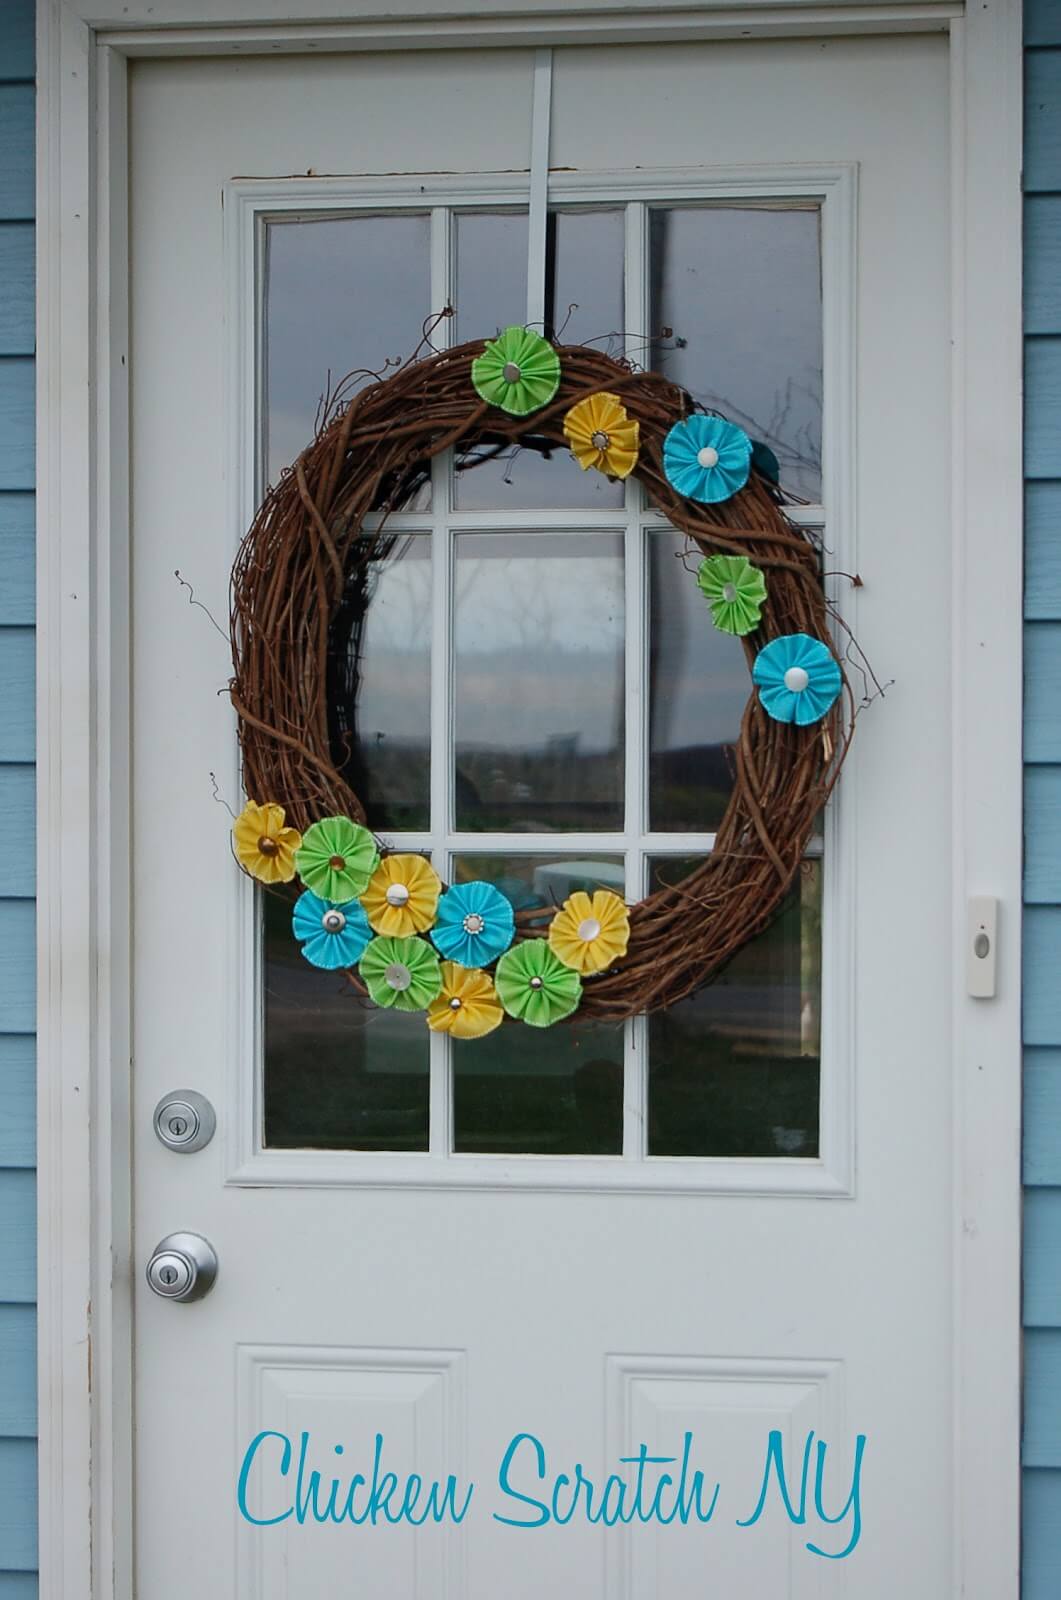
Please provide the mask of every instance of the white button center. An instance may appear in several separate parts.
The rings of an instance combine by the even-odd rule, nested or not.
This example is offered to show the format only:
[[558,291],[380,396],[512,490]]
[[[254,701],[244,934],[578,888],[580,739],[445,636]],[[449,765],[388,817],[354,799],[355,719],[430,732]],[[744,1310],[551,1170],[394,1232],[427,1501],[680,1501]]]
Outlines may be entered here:
[[503,376],[505,381],[510,384],[517,384],[521,379],[521,369],[519,365],[513,362],[509,362],[504,365],[503,372]]
[[484,928],[484,920],[481,915],[474,913],[469,913],[464,917],[462,925],[465,932],[471,934],[476,935],[482,933]]
[[411,983],[411,974],[407,966],[397,962],[389,965],[385,970],[384,979],[387,985],[392,989],[399,992],[407,990]]
[[596,918],[590,917],[581,921],[578,927],[578,938],[587,944],[598,938],[601,932],[601,924]]
[[410,897],[410,892],[407,885],[395,882],[388,886],[385,897],[389,905],[396,908],[400,908],[406,905]]
[[726,583],[723,587],[722,595],[725,602],[730,604],[734,603],[737,597],[737,591],[736,586],[732,583]]
[[802,693],[809,685],[809,675],[804,667],[792,666],[784,673],[784,683],[786,688],[794,693]]
[[718,465],[719,457],[718,451],[713,446],[705,446],[698,451],[697,461],[700,466],[705,469],[711,469]]

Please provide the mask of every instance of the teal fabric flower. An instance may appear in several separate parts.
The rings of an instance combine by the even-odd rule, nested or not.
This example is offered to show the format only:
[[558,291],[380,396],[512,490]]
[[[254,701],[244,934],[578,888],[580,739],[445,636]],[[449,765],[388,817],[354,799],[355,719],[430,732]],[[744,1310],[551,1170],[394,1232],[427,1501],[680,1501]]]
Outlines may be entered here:
[[431,931],[431,938],[444,957],[468,968],[482,967],[493,961],[509,947],[514,936],[514,912],[510,901],[491,883],[476,880],[450,887],[439,899],[434,927]]
[[293,909],[292,928],[304,958],[313,965],[324,970],[335,970],[352,967],[359,961],[371,937],[371,930],[365,913],[357,901],[335,903],[323,899],[307,889],[299,898]]
[[770,642],[757,654],[752,673],[753,681],[759,688],[760,701],[769,715],[778,721],[805,726],[821,720],[839,696],[842,683],[840,667],[828,647],[819,640],[802,633],[781,636]]
[[780,475],[780,468],[777,456],[764,442],[753,439],[751,449],[751,458],[752,466],[766,479],[775,485],[779,485]]
[[748,634],[758,626],[767,594],[765,575],[742,556],[719,554],[704,559],[698,570],[698,586],[709,602],[714,625],[721,631],[740,636]]
[[531,1026],[546,1027],[569,1016],[577,1008],[582,992],[582,982],[578,973],[564,964],[544,939],[530,939],[522,942],[506,952],[499,960],[495,972],[495,985],[498,996],[506,1012]]
[[413,936],[403,938],[379,936],[372,939],[365,949],[360,962],[360,974],[374,1003],[382,1007],[405,1011],[424,1011],[442,990],[441,968],[437,955],[423,939]]
[[663,451],[664,470],[669,483],[683,496],[701,503],[719,503],[728,500],[747,483],[751,467],[752,443],[747,434],[737,426],[718,417],[696,414],[674,424],[665,437]]
[[516,416],[526,415],[546,405],[556,395],[560,380],[560,362],[556,350],[540,335],[524,327],[510,325],[494,340],[487,342],[483,353],[472,362],[472,381],[477,392],[484,401]]

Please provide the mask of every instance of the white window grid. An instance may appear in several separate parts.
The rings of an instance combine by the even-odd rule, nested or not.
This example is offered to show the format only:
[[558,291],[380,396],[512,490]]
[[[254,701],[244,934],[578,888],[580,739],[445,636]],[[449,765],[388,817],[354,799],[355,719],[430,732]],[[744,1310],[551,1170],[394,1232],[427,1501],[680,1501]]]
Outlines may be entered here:
[[[554,858],[617,855],[624,861],[627,899],[638,900],[649,891],[649,858],[708,855],[715,833],[650,831],[648,812],[648,540],[671,524],[647,504],[639,482],[627,480],[623,506],[610,508],[462,510],[454,504],[452,454],[432,461],[430,510],[391,513],[388,531],[431,536],[432,570],[430,830],[381,830],[387,847],[428,853],[444,881],[451,881],[454,857],[499,854]],[[476,531],[548,534],[624,535],[626,711],[623,829],[527,833],[458,830],[454,821],[453,573],[455,538]],[[652,1157],[648,1151],[648,1018],[625,1023],[622,1154],[594,1157],[469,1154],[454,1151],[452,1042],[444,1035],[430,1034],[429,1145],[425,1153],[269,1151],[262,1148],[260,974],[259,939],[242,940],[256,1014],[238,1028],[242,1042],[252,1036],[253,1090],[241,1071],[236,1087],[229,1181],[243,1185],[379,1183],[384,1186],[424,1180],[425,1160],[440,1186],[624,1187],[827,1194],[851,1193],[853,1095],[850,1069],[835,1070],[836,1040],[850,1034],[850,1004],[840,1002],[841,970],[850,979],[850,890],[837,894],[836,802],[827,811],[824,837],[811,840],[805,856],[829,858],[824,882],[819,1145],[818,1158]],[[644,360],[649,326],[648,227],[652,208],[677,204],[815,204],[822,208],[824,433],[823,482],[831,487],[820,504],[787,508],[793,522],[826,537],[826,504],[849,504],[853,426],[844,428],[846,450],[835,449],[841,416],[849,420],[853,381],[854,167],[808,170],[601,174],[592,183],[564,173],[551,180],[549,207],[598,205],[625,210],[624,299],[627,355]],[[230,255],[230,301],[237,332],[233,374],[245,401],[237,410],[235,437],[247,470],[239,497],[238,528],[246,526],[260,495],[263,453],[261,327],[264,231],[270,221],[371,212],[419,213],[430,216],[431,308],[438,310],[455,301],[455,218],[465,211],[525,208],[528,194],[507,175],[481,177],[474,188],[435,176],[426,181],[300,179],[282,189],[248,179],[234,185],[235,237]],[[436,349],[450,343],[455,319],[444,318],[431,335]],[[850,561],[849,546],[836,556],[838,567]],[[245,900],[243,926],[252,919]]]

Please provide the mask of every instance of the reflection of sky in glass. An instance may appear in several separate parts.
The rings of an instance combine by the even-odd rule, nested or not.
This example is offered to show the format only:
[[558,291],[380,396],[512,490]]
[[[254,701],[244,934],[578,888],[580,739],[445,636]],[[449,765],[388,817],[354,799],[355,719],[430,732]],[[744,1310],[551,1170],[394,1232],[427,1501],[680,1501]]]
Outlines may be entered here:
[[333,670],[333,725],[354,735],[352,758],[345,771],[352,786],[366,804],[370,824],[379,827],[429,827],[430,693],[432,590],[431,537],[426,535],[398,536],[388,559],[369,568],[365,592],[341,614],[349,617],[349,629],[333,628],[333,649],[341,651]]
[[624,604],[622,537],[617,535],[540,534],[460,534],[455,569],[455,696],[458,743],[508,749],[534,748],[553,738],[576,741],[581,750],[615,749],[623,714]]
[[622,535],[538,534],[460,534],[457,539],[454,579],[454,684],[457,823],[459,827],[535,829],[618,827],[622,822],[624,723],[624,568]]
[[822,373],[822,320],[819,209],[705,207],[652,210],[650,228],[651,331],[658,337],[668,327],[672,334],[653,347],[650,364],[773,448],[782,466],[782,483],[803,497],[817,502],[821,494]]
[[274,482],[313,438],[317,413],[324,389],[355,369],[381,370],[388,360],[406,359],[420,342],[422,325],[430,310],[429,218],[425,215],[371,216],[270,221],[266,231],[265,284],[265,465],[268,481]]
[[[553,214],[549,241],[547,285],[550,312],[560,343],[594,342],[598,348],[621,353],[624,318],[624,213],[620,210],[563,210]],[[456,218],[458,339],[490,337],[501,327],[524,321],[526,315],[527,215],[477,213]],[[609,507],[623,504],[623,486],[593,470],[583,471],[562,447],[548,461],[533,451],[522,451],[456,476],[455,500],[460,509]]]
[[675,533],[650,534],[649,784],[651,826],[656,829],[713,829],[720,822],[731,787],[731,767],[726,748],[736,742],[744,708],[752,688],[741,641],[715,628],[694,574],[702,558],[698,552],[684,554],[685,541]]

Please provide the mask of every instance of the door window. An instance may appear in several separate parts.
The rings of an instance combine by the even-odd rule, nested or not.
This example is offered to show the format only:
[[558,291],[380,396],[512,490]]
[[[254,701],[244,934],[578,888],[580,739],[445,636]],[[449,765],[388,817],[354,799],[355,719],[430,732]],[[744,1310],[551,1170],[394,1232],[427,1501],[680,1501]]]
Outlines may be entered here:
[[[489,448],[433,462],[415,499],[387,519],[389,550],[350,594],[331,631],[331,714],[335,749],[375,831],[392,847],[426,852],[446,882],[487,877],[520,907],[558,903],[574,888],[607,885],[635,901],[661,882],[678,882],[713,844],[732,786],[732,751],[751,684],[740,641],[714,630],[693,577],[699,558],[644,501],[639,486],[583,472],[566,453]],[[465,1045],[428,1032],[421,1016],[364,1008],[344,978],[310,968],[291,937],[288,901],[263,897],[263,1135],[265,1147],[432,1153],[437,1156],[816,1157],[819,1151],[823,848],[816,840],[784,914],[700,994],[662,1014],[617,1026],[509,1027]],[[591,342],[661,370],[769,446],[807,524],[821,519],[823,334],[820,206],[812,201],[586,205],[574,199],[549,214],[546,330],[563,342]],[[524,209],[434,207],[383,214],[287,213],[260,218],[260,463],[274,479],[309,441],[328,401],[349,394],[416,347],[433,308],[449,301],[456,314],[431,336],[467,340],[524,318],[528,218]]]

